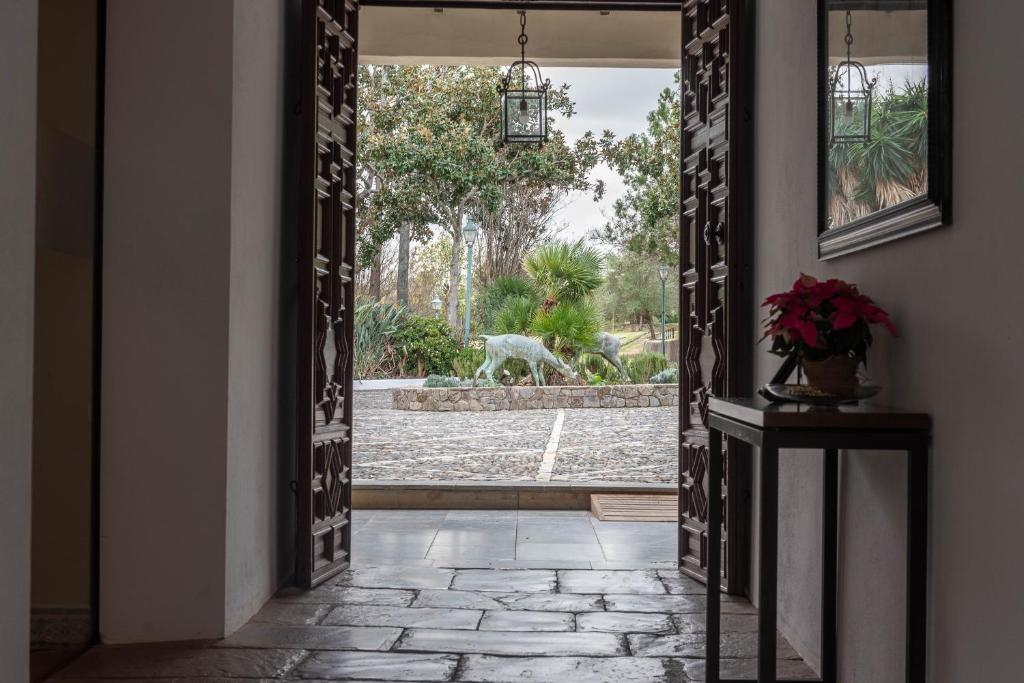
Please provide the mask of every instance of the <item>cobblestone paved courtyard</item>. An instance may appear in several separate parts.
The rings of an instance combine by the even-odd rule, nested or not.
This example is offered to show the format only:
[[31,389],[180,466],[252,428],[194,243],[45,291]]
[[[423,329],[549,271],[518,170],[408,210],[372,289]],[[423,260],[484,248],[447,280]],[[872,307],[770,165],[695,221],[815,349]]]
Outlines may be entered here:
[[353,461],[354,479],[397,480],[445,480],[588,481],[670,483],[676,481],[677,435],[677,407],[527,410],[483,412],[420,412],[392,410],[389,391],[356,391],[354,404]]

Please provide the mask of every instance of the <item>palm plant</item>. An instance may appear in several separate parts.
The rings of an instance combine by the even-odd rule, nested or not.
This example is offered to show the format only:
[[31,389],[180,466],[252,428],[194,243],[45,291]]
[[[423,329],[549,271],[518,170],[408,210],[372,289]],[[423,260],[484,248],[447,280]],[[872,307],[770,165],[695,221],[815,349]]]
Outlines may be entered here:
[[549,309],[559,302],[574,302],[583,300],[600,287],[603,282],[602,269],[603,259],[600,253],[585,244],[582,239],[572,243],[564,242],[553,242],[540,247],[526,257],[524,264],[525,268],[531,279],[540,290],[544,298],[542,305],[545,309]]
[[[496,278],[483,288],[478,307],[481,317],[482,327],[486,332],[498,334],[509,333],[523,333],[534,310],[541,300],[535,285],[525,278],[511,275]],[[509,329],[508,318],[501,322],[501,314],[506,305],[510,305],[514,299],[518,302],[513,306],[521,311],[529,305],[529,312],[525,315],[527,322],[513,330]]]
[[593,347],[600,329],[600,315],[595,305],[589,300],[559,302],[548,310],[541,308],[536,312],[530,327],[530,331],[541,338],[549,349],[555,350],[568,357],[572,357],[578,349]]
[[495,334],[528,334],[531,324],[538,307],[537,300],[523,296],[514,296],[506,299],[503,306],[495,316],[492,328]]

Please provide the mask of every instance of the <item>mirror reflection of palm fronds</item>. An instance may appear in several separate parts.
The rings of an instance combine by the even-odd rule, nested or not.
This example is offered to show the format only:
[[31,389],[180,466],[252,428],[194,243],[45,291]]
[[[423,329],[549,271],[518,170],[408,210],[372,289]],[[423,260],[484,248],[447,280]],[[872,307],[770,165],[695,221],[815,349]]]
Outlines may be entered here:
[[926,82],[907,82],[899,92],[891,87],[872,102],[871,138],[868,142],[832,145],[828,151],[829,213],[834,226],[843,225],[885,208],[904,202],[927,191],[927,139],[928,123]]

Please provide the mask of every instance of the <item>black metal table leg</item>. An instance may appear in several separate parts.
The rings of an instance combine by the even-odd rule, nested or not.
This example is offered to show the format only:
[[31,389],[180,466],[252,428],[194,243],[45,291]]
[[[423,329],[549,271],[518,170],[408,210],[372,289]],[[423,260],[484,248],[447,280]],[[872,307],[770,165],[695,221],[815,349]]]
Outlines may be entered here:
[[705,678],[708,683],[720,683],[720,610],[721,556],[721,525],[722,521],[721,484],[723,470],[722,433],[715,429],[709,429],[708,468],[707,558],[706,601],[706,663]]
[[766,439],[761,449],[760,513],[761,531],[758,586],[760,599],[758,625],[758,683],[776,683],[776,637],[778,537],[778,447]]
[[823,509],[822,518],[822,538],[823,556],[821,622],[821,679],[823,683],[837,683],[837,604],[838,598],[837,579],[838,557],[838,449],[824,449],[822,500]]
[[923,439],[922,444],[908,452],[907,483],[907,528],[906,625],[906,683],[924,683],[926,678],[927,600],[927,531],[928,499],[928,445]]

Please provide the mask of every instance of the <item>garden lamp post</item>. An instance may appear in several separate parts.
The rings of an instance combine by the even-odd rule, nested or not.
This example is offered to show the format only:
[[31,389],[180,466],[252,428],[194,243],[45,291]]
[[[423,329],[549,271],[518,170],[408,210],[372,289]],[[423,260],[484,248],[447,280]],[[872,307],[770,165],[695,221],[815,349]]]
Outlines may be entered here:
[[440,298],[435,295],[435,296],[431,302],[431,306],[435,314],[435,318],[439,318],[442,305]]
[[662,355],[667,357],[666,334],[666,284],[669,273],[669,266],[662,264],[659,268],[659,274],[661,281],[661,296],[662,300],[661,307],[661,345]]
[[464,346],[468,348],[470,341],[470,329],[472,282],[473,252],[473,247],[477,236],[478,228],[472,217],[466,214],[464,225],[462,233],[467,246],[466,293],[465,314]]

